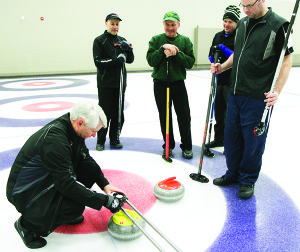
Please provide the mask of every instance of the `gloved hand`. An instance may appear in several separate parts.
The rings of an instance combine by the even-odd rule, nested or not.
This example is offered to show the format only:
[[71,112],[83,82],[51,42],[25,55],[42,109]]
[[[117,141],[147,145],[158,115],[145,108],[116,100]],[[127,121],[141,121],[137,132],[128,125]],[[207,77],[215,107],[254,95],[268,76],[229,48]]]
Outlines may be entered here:
[[122,200],[121,199],[116,197],[116,196],[117,195],[113,196],[108,195],[108,203],[104,206],[107,208],[113,213],[115,213],[119,211],[124,204]]
[[127,55],[124,53],[120,53],[122,54],[119,54],[117,58],[118,58],[120,64],[122,64],[127,61],[126,60]]
[[231,50],[227,47],[222,44],[220,44],[219,47],[225,56],[228,58],[232,55],[230,54],[233,54],[234,51]]
[[120,47],[123,51],[124,50],[131,51],[132,49],[131,44],[126,41],[122,41]]

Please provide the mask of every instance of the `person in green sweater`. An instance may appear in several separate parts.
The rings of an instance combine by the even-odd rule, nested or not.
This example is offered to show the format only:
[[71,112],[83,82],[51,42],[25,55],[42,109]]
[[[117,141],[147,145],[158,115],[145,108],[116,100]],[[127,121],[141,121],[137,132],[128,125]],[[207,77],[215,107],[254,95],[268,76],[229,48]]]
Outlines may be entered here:
[[[186,69],[190,69],[194,66],[195,59],[192,42],[189,38],[177,33],[177,31],[180,26],[180,17],[176,12],[171,11],[164,14],[163,23],[165,33],[153,36],[149,42],[149,46],[146,57],[148,63],[153,69],[152,75],[154,83],[154,93],[156,104],[158,109],[161,129],[164,141],[163,147],[165,156],[166,128],[166,103],[167,81],[169,77],[170,92],[169,109],[169,156],[172,157],[172,151],[175,147],[175,141],[173,132],[172,117],[172,103],[176,112],[181,140],[180,146],[184,158],[189,159],[193,157],[192,147],[191,126],[191,120],[189,102],[187,92],[185,85],[186,73]],[[169,69],[167,72],[167,60]]]

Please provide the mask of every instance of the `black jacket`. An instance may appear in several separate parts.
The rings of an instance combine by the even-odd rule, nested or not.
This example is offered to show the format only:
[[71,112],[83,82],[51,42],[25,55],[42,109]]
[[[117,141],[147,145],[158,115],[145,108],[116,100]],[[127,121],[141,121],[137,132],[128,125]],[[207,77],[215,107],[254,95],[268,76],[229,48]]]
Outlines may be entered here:
[[[222,44],[231,50],[234,51],[234,41],[236,32],[235,30],[232,34],[228,34],[227,38],[225,35],[225,31],[224,30],[215,34],[209,53],[209,57],[210,56],[214,57],[213,50],[213,48],[214,46]],[[223,72],[224,73],[218,74],[218,78],[217,85],[220,86],[228,86],[230,85],[230,81],[231,69],[228,70]],[[221,64],[225,62],[228,58],[224,55],[222,51],[220,51],[219,56],[220,62]]]
[[[6,190],[7,198],[25,218],[38,228],[41,235],[46,236],[50,233],[51,228],[54,223],[63,197],[65,197],[85,206],[100,210],[103,205],[107,203],[107,196],[96,192],[92,191],[76,181],[76,169],[81,169],[78,165],[81,159],[92,159],[85,144],[84,139],[76,134],[70,121],[68,113],[51,122],[32,135],[26,142],[18,154],[11,168]],[[101,189],[103,189],[109,183],[103,175]]]
[[[126,39],[117,35],[113,35],[105,31],[103,34],[95,38],[93,45],[93,56],[95,65],[97,68],[97,87],[119,88],[120,82],[121,69],[122,65],[124,65],[123,76],[123,86],[126,87],[126,71],[125,64],[119,64],[118,55],[123,51],[119,48],[114,45],[117,44]],[[124,52],[127,54],[126,63],[132,63],[134,60],[134,55],[132,50]]]

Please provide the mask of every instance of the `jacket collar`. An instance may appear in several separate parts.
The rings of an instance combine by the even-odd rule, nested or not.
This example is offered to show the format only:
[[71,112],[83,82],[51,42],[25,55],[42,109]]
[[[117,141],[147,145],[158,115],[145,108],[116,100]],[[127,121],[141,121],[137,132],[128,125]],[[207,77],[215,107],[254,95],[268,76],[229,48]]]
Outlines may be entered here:
[[[228,36],[227,37],[235,36],[236,32],[236,28],[233,33],[227,35],[230,35]],[[225,31],[224,29],[222,32],[222,36],[225,37],[226,37],[225,34],[226,36]]]
[[[260,21],[258,22],[262,23],[266,23],[266,22],[272,14],[273,13],[272,8],[273,7],[268,7],[269,10],[268,11],[265,15],[260,18],[259,17]],[[245,21],[248,25],[250,19],[249,17],[245,17]]]
[[114,35],[110,33],[106,30],[105,29],[104,34],[106,34],[108,36],[114,37],[112,38],[119,36],[117,35],[118,34]]
[[75,140],[75,139],[79,142],[84,142],[84,138],[83,138],[76,133],[71,123],[70,118],[70,114],[68,111],[68,113],[62,116],[63,120],[65,123],[67,127],[68,133],[69,133],[71,138]]

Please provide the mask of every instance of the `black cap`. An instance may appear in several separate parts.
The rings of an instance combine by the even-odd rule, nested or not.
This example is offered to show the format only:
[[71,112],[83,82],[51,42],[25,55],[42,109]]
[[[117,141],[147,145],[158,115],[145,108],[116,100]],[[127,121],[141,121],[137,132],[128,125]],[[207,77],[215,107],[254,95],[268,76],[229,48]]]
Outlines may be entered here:
[[107,16],[105,20],[106,22],[111,19],[119,19],[121,21],[123,20],[116,14],[114,13],[112,13],[108,15]]

